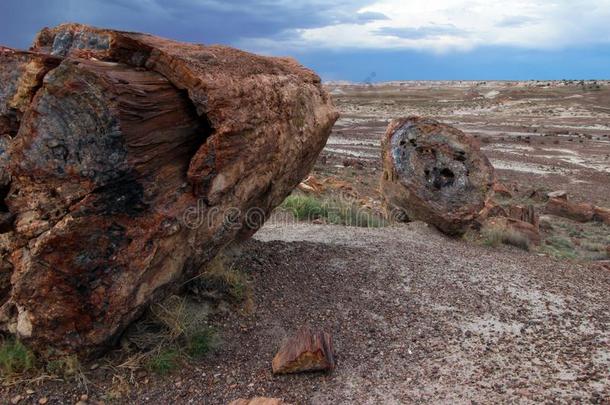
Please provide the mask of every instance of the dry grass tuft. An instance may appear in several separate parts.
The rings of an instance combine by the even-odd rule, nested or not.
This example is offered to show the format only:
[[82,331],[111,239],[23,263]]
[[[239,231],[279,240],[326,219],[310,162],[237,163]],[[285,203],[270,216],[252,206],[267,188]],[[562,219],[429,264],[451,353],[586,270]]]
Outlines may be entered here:
[[504,244],[514,246],[527,251],[531,250],[531,245],[528,237],[512,229],[496,225],[486,225],[481,229],[481,234],[484,244],[495,247]]

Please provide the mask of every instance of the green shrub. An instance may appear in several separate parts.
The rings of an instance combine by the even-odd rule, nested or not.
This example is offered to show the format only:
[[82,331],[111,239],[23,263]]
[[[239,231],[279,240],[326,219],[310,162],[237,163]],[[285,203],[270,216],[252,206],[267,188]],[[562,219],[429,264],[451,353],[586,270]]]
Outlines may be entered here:
[[195,358],[201,358],[207,354],[215,347],[216,343],[216,336],[215,332],[211,329],[206,329],[195,332],[187,338],[187,353],[190,357]]
[[10,338],[0,342],[0,370],[3,377],[9,377],[15,374],[19,374],[31,370],[35,367],[35,357],[33,353],[17,340]]
[[180,361],[180,353],[177,349],[171,348],[164,348],[153,354],[148,358],[146,365],[148,369],[158,374],[164,375],[169,373],[176,369],[179,365]]
[[309,196],[299,195],[289,195],[284,201],[281,206],[282,208],[291,212],[297,220],[303,221],[305,220],[310,221],[327,217],[328,213],[320,200]]

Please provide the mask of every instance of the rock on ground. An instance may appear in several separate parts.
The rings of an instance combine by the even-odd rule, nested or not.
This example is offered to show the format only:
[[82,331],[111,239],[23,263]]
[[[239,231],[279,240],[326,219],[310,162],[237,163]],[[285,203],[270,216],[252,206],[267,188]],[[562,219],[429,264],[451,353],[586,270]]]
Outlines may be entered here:
[[[193,276],[228,243],[250,237],[311,169],[338,115],[315,74],[290,59],[258,56],[227,47],[187,44],[143,34],[121,32],[74,24],[41,30],[30,53],[1,51],[0,77],[17,67],[18,77],[0,84],[0,119],[8,104],[9,110],[6,164],[0,167],[10,186],[2,200],[11,219],[3,221],[0,249],[2,264],[0,281],[10,274],[10,287],[2,290],[0,324],[42,353],[75,352],[83,356],[95,355],[113,345],[119,333],[151,303],[178,289],[183,281]],[[12,94],[24,94],[15,105],[6,102]]]
[[318,331],[313,331],[308,328],[303,328],[285,342],[278,351],[272,362],[272,369],[274,374],[287,374],[303,372],[320,371],[326,371],[333,370],[335,366],[335,359],[332,338],[330,334]]
[[493,192],[494,174],[493,167],[481,151],[475,139],[452,127],[427,118],[411,117],[394,120],[390,123],[382,141],[383,176],[381,182],[381,187],[387,208],[396,217],[401,217],[403,212],[410,220],[421,220],[433,225],[447,234],[461,234],[471,225]]

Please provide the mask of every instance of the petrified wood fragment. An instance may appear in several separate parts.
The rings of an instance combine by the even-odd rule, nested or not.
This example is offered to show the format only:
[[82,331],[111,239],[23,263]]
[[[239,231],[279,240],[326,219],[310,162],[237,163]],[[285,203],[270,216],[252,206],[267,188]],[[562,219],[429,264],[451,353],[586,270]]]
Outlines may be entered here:
[[509,206],[509,217],[528,223],[532,225],[537,229],[539,228],[539,216],[536,212],[535,207],[531,204],[525,205],[513,205]]
[[610,226],[610,209],[608,208],[594,206],[594,221],[598,221]]
[[292,60],[261,57],[225,47],[185,44],[145,35],[104,30],[78,25],[66,25],[41,31],[33,49],[64,60],[48,73],[24,110],[16,137],[11,141],[7,166],[12,182],[4,203],[12,218],[0,241],[0,249],[13,267],[10,292],[3,292],[0,324],[40,351],[74,352],[86,357],[110,347],[125,327],[151,303],[175,291],[230,242],[253,234],[262,224],[267,214],[284,199],[309,171],[325,143],[337,115],[317,76]]
[[0,305],[4,304],[10,290],[10,279],[13,267],[8,257],[14,248],[15,236],[11,231],[14,216],[8,209],[5,199],[10,190],[11,176],[8,166],[9,162],[8,152],[13,138],[17,133],[21,119],[36,91],[42,85],[42,81],[45,74],[60,63],[59,59],[46,55],[20,51],[0,46]]
[[421,220],[431,224],[447,234],[462,234],[475,219],[484,207],[492,191],[494,176],[493,168],[481,151],[478,144],[473,138],[454,128],[431,119],[416,117],[393,120],[387,130],[382,141],[383,176],[381,182],[381,187],[387,209],[397,218],[403,214],[411,220]]
[[584,203],[579,204],[568,201],[567,198],[550,198],[545,207],[545,213],[548,214],[566,218],[579,222],[588,222],[593,220],[595,213],[594,207],[592,204]]
[[335,364],[332,337],[327,332],[315,332],[307,328],[302,328],[297,334],[286,341],[279,350],[272,361],[272,369],[274,374],[283,374],[305,372],[334,370]]

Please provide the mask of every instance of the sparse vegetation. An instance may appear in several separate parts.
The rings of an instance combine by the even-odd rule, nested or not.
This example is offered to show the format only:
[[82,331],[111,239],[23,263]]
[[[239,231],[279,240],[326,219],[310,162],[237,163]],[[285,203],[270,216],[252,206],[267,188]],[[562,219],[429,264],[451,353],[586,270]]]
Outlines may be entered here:
[[77,356],[73,355],[70,355],[51,360],[46,364],[46,370],[53,375],[65,377],[69,377],[77,375],[82,372],[80,362]]
[[530,251],[530,243],[528,237],[516,231],[502,227],[490,225],[490,226],[484,226],[481,232],[482,239],[484,244],[490,246],[498,246],[501,244],[511,245],[527,251]]
[[553,218],[553,233],[547,236],[540,251],[558,259],[601,260],[607,259],[606,246],[610,245],[610,226],[598,222],[582,223],[576,223],[567,219]]
[[36,362],[34,354],[18,340],[12,338],[8,338],[0,341],[0,371],[3,378],[9,378],[14,376],[34,369]]
[[288,197],[282,204],[280,208],[292,213],[297,220],[304,221],[324,220],[329,223],[339,225],[376,228],[377,227],[382,227],[387,225],[385,220],[368,209],[359,206],[352,202],[346,202],[336,198],[329,198],[321,199],[306,195],[295,194]]
[[223,255],[218,255],[205,269],[201,274],[187,283],[187,290],[191,292],[194,296],[201,298],[214,299],[218,300],[223,298],[234,302],[241,303],[249,298],[248,283],[246,275],[231,265],[227,264]]
[[561,259],[575,259],[579,257],[572,243],[569,239],[560,236],[554,235],[545,240],[545,243],[541,250],[556,258]]
[[164,375],[169,373],[176,369],[179,366],[181,358],[180,353],[178,350],[172,348],[170,349],[165,349],[161,348],[158,352],[156,352],[149,357],[146,363],[146,367],[150,370],[158,374]]
[[[206,323],[207,311],[199,304],[184,297],[172,296],[160,304],[153,305],[145,318],[131,327],[126,336],[127,341],[135,346],[137,354],[143,354],[137,356],[136,369],[139,363],[150,370],[160,374],[167,374],[174,370],[182,363],[191,359],[199,359],[208,353],[219,343],[214,330]],[[133,363],[129,368],[134,368]]]

